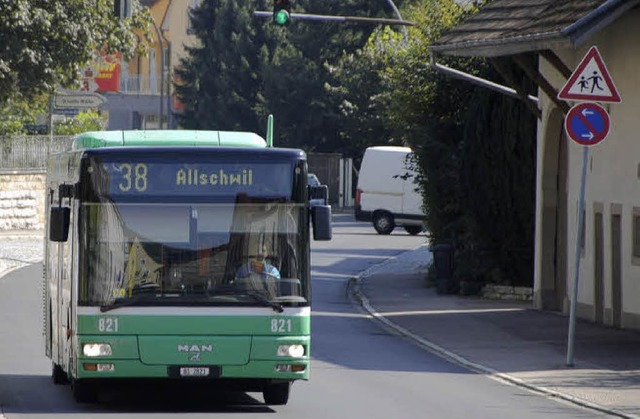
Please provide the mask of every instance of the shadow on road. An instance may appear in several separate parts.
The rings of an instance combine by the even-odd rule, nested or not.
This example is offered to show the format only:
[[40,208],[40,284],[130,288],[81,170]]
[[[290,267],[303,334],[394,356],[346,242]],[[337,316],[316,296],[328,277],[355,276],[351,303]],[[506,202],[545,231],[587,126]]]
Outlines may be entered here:
[[176,413],[180,412],[237,413],[245,414],[258,413],[274,413],[273,409],[263,403],[260,394],[253,397],[250,393],[225,391],[214,387],[200,384],[188,385],[181,383],[168,384],[152,383],[135,383],[115,388],[106,387],[100,391],[98,404],[82,404],[74,401],[70,385],[54,385],[49,376],[35,375],[0,375],[0,411],[6,415],[17,414],[77,414],[93,412],[122,414],[133,413]]

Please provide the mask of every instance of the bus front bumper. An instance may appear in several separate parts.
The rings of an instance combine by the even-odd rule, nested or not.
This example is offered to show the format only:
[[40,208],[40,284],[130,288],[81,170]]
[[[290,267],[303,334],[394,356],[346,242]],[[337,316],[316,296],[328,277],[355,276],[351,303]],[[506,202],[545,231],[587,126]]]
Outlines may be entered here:
[[77,379],[138,378],[144,378],[197,380],[238,379],[264,379],[287,380],[309,380],[309,359],[268,361],[251,361],[244,365],[233,365],[229,366],[211,365],[146,365],[137,360],[92,360],[83,359],[78,361]]

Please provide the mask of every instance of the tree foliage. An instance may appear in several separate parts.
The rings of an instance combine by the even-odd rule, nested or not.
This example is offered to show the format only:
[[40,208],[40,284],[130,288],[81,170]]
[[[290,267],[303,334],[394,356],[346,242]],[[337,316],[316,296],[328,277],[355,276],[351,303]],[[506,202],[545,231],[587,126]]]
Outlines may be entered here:
[[106,129],[106,115],[101,115],[99,111],[93,110],[86,110],[88,111],[83,111],[74,117],[70,118],[65,118],[65,120],[57,123],[54,126],[54,135],[73,135],[91,131],[100,131]]
[[[180,120],[182,126],[191,128],[238,129],[264,132],[268,114],[274,114],[276,143],[281,146],[289,146],[318,151],[338,151],[343,143],[339,135],[341,118],[335,98],[326,94],[326,86],[331,77],[330,68],[345,52],[353,52],[365,44],[374,27],[347,25],[331,22],[303,22],[294,20],[285,28],[277,27],[269,19],[253,18],[253,10],[270,10],[271,2],[263,0],[215,0],[205,2],[193,13],[193,29],[199,40],[199,46],[192,48],[177,73],[181,82],[175,88],[186,108]],[[293,11],[330,15],[347,15],[352,14],[368,16],[383,15],[390,12],[384,2],[363,5],[361,1],[350,0],[339,2],[303,0],[295,3]]]
[[[430,66],[429,45],[440,36],[443,31],[454,25],[474,10],[463,7],[453,0],[425,0],[406,11],[407,19],[416,22],[416,26],[409,29],[409,35],[404,48],[394,47],[390,65],[386,66],[383,75],[387,89],[379,94],[379,100],[385,104],[385,116],[394,134],[394,142],[411,146],[416,152],[418,165],[423,176],[422,187],[427,228],[433,242],[455,242],[465,228],[464,223],[465,210],[462,205],[460,183],[460,170],[462,162],[460,152],[463,142],[466,104],[475,89],[473,85],[453,79],[439,72]],[[477,74],[486,65],[479,59],[438,58],[441,62],[468,73]]]
[[[419,22],[415,39],[404,53],[398,55],[397,63],[390,72],[391,85],[388,115],[405,142],[416,150],[423,175],[423,191],[426,221],[432,242],[446,242],[455,245],[456,277],[465,280],[487,281],[517,285],[531,285],[533,277],[533,235],[535,171],[535,118],[523,103],[486,89],[439,73],[429,66],[429,45],[447,28],[474,11],[447,0],[427,0],[413,15]],[[438,57],[440,63],[486,79],[504,83],[488,63],[481,59],[471,59]],[[525,76],[514,65],[510,70],[526,81]],[[529,93],[534,93],[533,84],[528,84]]]
[[9,99],[28,100],[43,93],[50,93],[59,85],[69,88],[77,81],[80,69],[91,59],[94,52],[104,49],[108,52],[121,52],[125,58],[130,58],[138,46],[137,36],[132,32],[137,28],[147,34],[150,16],[147,9],[142,7],[138,1],[133,1],[133,16],[129,19],[117,19],[113,12],[113,0],[0,0],[0,37],[4,46],[0,52],[0,103],[6,103]]
[[34,124],[38,115],[46,114],[48,109],[48,101],[46,95],[41,95],[31,99],[31,101],[19,100],[10,99],[4,103],[0,103],[0,135],[9,135],[24,134],[26,131],[25,125]]
[[264,108],[264,98],[261,92],[263,62],[273,55],[272,48],[266,42],[266,36],[262,27],[254,24],[250,1],[218,0],[204,2],[192,15],[192,27],[199,40],[199,46],[188,49],[189,55],[182,61],[177,73],[180,81],[175,89],[184,105],[184,112],[180,117],[181,125],[187,128],[199,129],[239,130],[260,132],[260,109]]
[[385,93],[390,87],[385,72],[393,63],[392,45],[399,45],[398,34],[389,29],[385,28],[374,33],[364,47],[350,54],[344,54],[336,64],[330,67],[331,79],[327,86],[327,92],[332,97],[339,113],[340,121],[338,136],[339,144],[335,147],[346,155],[353,158],[358,167],[364,150],[369,145],[381,145],[394,143],[392,124],[385,115],[388,104],[388,97]]
[[[535,203],[536,119],[519,100],[479,88],[470,102],[468,111],[469,121],[464,128],[464,146],[462,150],[461,184],[463,205],[467,214],[467,229],[461,250],[474,258],[474,264],[465,263],[467,276],[483,276],[492,282],[514,285],[532,285]],[[520,73],[520,78],[530,94],[535,92],[532,82]],[[518,69],[513,69],[514,74],[518,74]]]

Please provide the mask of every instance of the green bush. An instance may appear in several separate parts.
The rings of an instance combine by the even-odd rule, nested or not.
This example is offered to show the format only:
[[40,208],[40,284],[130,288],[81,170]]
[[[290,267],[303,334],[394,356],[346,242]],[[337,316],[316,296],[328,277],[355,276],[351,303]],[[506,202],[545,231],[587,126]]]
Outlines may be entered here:
[[67,118],[62,122],[54,123],[54,135],[73,135],[89,131],[100,131],[106,129],[106,117],[102,116],[99,111],[91,110],[81,112],[76,116],[72,118]]

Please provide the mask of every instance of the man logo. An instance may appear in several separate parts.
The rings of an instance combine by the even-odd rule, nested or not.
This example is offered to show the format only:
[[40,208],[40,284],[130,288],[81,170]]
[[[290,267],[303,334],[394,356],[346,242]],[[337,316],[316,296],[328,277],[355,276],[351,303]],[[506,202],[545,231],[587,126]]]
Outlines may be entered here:
[[212,352],[213,350],[213,344],[209,344],[195,345],[197,344],[190,345],[187,344],[183,345],[178,345],[177,349],[179,353],[180,352],[194,352],[198,353],[207,352]]

